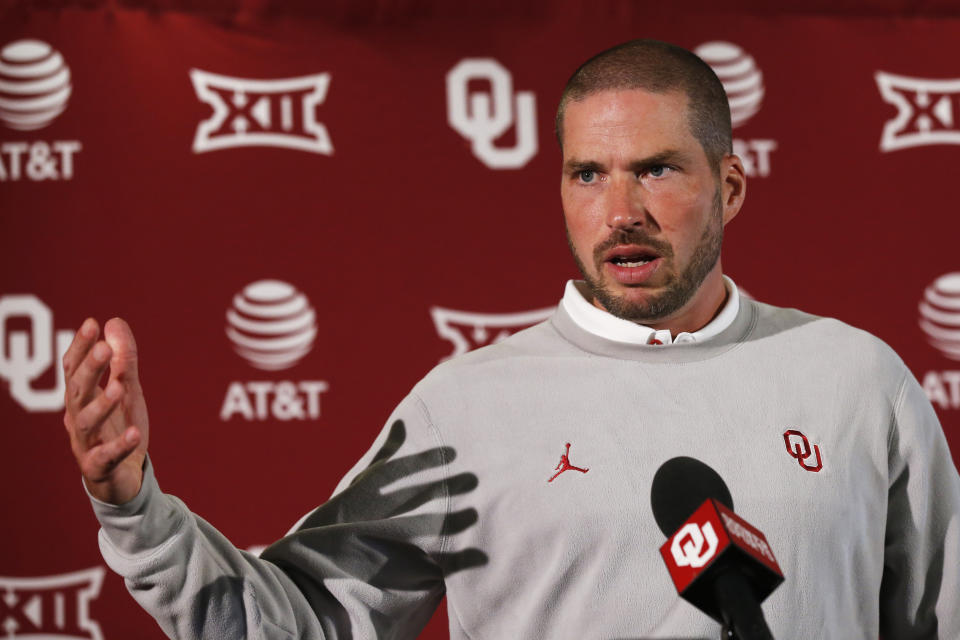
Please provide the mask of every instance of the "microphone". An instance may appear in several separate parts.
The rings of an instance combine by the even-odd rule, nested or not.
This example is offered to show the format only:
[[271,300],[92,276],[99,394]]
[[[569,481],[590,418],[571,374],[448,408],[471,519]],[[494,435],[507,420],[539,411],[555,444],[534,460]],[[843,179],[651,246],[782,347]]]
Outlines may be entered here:
[[680,596],[724,626],[724,636],[741,640],[774,640],[765,621],[760,604],[785,579],[763,534],[734,513],[732,497],[725,483],[716,471],[701,461],[688,457],[675,457],[664,463],[654,476],[651,491],[651,505],[656,522],[668,539],[659,549]]

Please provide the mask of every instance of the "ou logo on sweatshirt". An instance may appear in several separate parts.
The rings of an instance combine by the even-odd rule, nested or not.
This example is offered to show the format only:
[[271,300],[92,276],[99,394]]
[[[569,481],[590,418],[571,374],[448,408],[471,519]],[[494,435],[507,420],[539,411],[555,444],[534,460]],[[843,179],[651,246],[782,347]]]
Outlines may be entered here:
[[694,568],[701,568],[715,555],[718,545],[718,539],[711,522],[707,522],[701,526],[694,523],[688,523],[675,535],[671,548],[673,559],[678,567],[688,566]]

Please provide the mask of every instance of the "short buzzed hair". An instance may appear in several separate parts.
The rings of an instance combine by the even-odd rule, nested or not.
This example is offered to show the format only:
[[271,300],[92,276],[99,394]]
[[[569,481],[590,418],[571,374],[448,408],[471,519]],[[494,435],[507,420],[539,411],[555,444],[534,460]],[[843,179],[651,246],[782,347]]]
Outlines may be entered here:
[[699,141],[714,171],[718,173],[721,159],[732,150],[732,128],[728,100],[722,84],[710,66],[693,53],[675,45],[651,39],[638,39],[621,44],[598,54],[585,62],[575,71],[567,83],[560,100],[556,118],[556,135],[562,149],[564,113],[568,103],[581,100],[601,91],[641,89],[654,93],[664,93],[674,90],[682,91],[688,98],[688,119],[692,135]]

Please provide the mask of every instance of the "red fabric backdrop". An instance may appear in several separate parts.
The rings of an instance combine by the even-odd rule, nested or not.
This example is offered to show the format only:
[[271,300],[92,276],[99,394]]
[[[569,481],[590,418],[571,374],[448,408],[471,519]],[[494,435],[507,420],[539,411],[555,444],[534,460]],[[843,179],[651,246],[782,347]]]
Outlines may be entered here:
[[[960,260],[957,250],[956,169],[960,153],[960,22],[938,4],[908,16],[897,3],[877,3],[867,13],[823,12],[669,12],[634,3],[498,4],[482,12],[420,3],[338,3],[322,8],[264,2],[212,4],[200,12],[194,3],[92,3],[68,7],[10,5],[0,11],[0,419],[2,427],[0,590],[7,595],[0,622],[14,637],[161,638],[162,634],[101,563],[95,527],[62,426],[56,360],[63,341],[87,316],[127,318],[138,338],[152,424],[151,451],[161,484],[244,548],[268,544],[326,496],[379,430],[395,402],[438,361],[532,324],[559,300],[565,279],[577,275],[565,244],[558,191],[560,159],[551,128],[563,82],[580,62],[608,46],[636,37],[654,37],[702,51],[727,78],[743,121],[733,132],[752,171],[745,208],[727,229],[724,270],[754,298],[842,319],[882,337],[898,351],[931,395],[955,455],[960,453]],[[441,610],[423,637],[445,638],[446,617]],[[53,593],[67,601],[66,618],[50,615]],[[262,315],[272,310],[295,318],[285,327]]]

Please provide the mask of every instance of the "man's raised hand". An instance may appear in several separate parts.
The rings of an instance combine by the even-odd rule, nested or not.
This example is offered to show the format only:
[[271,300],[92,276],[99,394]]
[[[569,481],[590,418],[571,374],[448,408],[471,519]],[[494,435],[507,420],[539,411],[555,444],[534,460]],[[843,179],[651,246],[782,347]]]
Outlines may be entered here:
[[[98,341],[99,327],[94,319],[88,318],[82,325],[63,358],[66,386],[64,423],[70,438],[72,448],[89,492],[100,501],[120,505],[138,495],[142,480],[142,467],[146,454],[148,439],[148,419],[145,401],[138,377],[136,344],[130,326],[119,318],[110,319],[104,326],[104,340]],[[102,389],[99,383],[109,365],[107,385]]]

